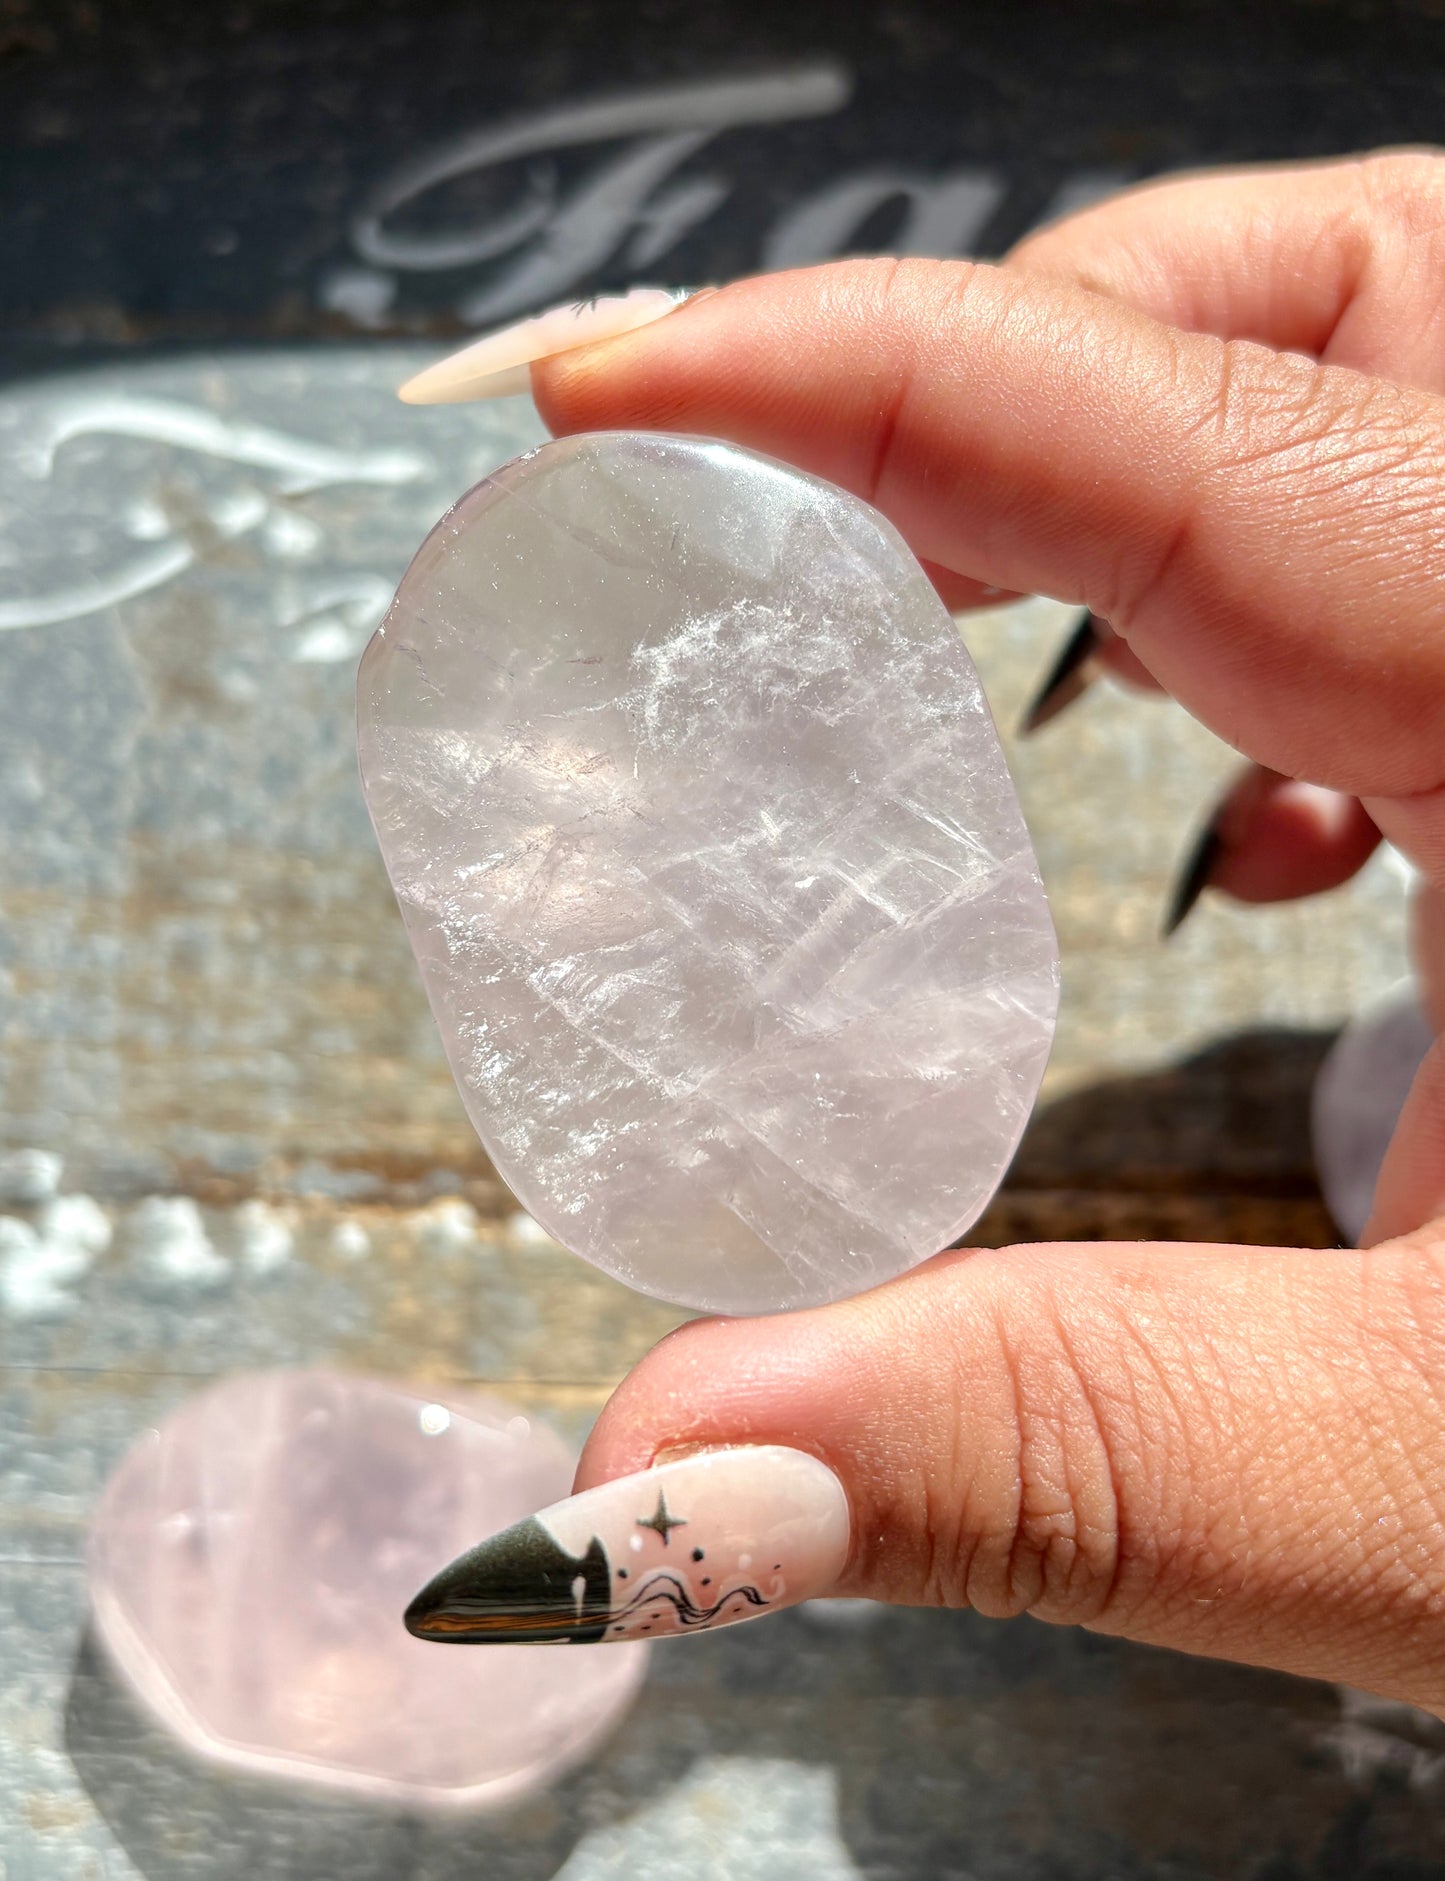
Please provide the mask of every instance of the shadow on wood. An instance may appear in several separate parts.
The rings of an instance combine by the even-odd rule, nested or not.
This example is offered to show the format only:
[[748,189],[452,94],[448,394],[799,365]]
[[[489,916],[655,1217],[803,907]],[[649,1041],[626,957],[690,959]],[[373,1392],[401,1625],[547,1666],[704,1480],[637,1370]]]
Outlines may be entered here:
[[1177,1065],[1102,1081],[1043,1104],[1030,1124],[1004,1187],[964,1243],[999,1246],[1018,1241],[1103,1238],[1227,1241],[1256,1245],[1334,1246],[1340,1239],[1319,1192],[1309,1141],[1309,1102],[1313,1084],[1333,1033],[1282,1029],[1258,1029],[1216,1042]]

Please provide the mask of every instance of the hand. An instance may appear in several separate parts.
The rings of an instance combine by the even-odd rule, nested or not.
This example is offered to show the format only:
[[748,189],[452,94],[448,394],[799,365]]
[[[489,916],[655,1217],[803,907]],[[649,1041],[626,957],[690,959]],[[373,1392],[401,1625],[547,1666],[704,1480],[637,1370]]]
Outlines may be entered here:
[[[1433,884],[1421,930],[1437,932],[1445,853],[1445,157],[1403,154],[1305,169],[1222,174],[1140,190],[1031,238],[1000,267],[920,260],[851,262],[743,282],[692,302],[645,329],[537,365],[533,384],[555,431],[641,426],[726,436],[841,482],[886,511],[957,605],[986,587],[1072,598],[1110,623],[1119,668],[1170,693],[1259,767],[1238,790],[1217,880],[1245,895],[1305,891],[1344,879],[1384,831]],[[584,1490],[698,1447],[780,1445],[821,1458],[845,1486],[853,1539],[831,1592],[1040,1618],[1361,1685],[1445,1713],[1445,1059],[1438,1044],[1422,1069],[1383,1172],[1367,1252],[1100,1244],[949,1253],[867,1296],[789,1317],[687,1324],[638,1365],[603,1412],[578,1472]]]

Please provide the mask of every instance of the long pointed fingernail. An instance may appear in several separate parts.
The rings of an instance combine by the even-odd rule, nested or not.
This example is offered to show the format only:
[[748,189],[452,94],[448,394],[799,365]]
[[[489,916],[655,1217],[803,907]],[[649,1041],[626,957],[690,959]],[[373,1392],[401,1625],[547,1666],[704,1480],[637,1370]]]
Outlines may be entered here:
[[1197,837],[1187,856],[1168,904],[1161,931],[1161,937],[1166,940],[1173,936],[1194,908],[1205,889],[1210,886],[1215,869],[1223,850],[1217,811]]
[[850,1522],[846,1495],[835,1474],[812,1455],[786,1447],[750,1446],[702,1453],[577,1494],[478,1544],[436,1575],[408,1606],[404,1624],[418,1638],[445,1643],[610,1642],[687,1634],[751,1619],[831,1590],[849,1553]]
[[556,307],[481,338],[422,371],[399,387],[398,396],[406,403],[423,404],[475,401],[529,391],[531,366],[534,362],[617,336],[653,322],[671,312],[691,296],[685,292],[636,287],[624,295],[603,297]]
[[1092,683],[1097,674],[1096,656],[1103,643],[1104,633],[1094,615],[1086,610],[1074,627],[1040,688],[1025,712],[1019,726],[1019,736],[1030,735],[1055,718],[1079,697]]

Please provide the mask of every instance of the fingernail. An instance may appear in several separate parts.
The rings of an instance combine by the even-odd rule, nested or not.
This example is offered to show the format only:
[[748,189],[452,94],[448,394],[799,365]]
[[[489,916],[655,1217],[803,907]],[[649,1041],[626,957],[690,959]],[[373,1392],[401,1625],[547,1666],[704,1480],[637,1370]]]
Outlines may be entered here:
[[658,1638],[707,1630],[757,1617],[833,1588],[847,1558],[850,1528],[847,1498],[836,1475],[812,1455],[786,1447],[750,1446],[702,1453],[574,1495],[482,1542],[447,1566],[418,1594],[405,1613],[405,1625],[418,1638],[445,1643],[596,1642]]
[[1020,737],[1032,734],[1056,717],[1086,690],[1096,676],[1095,658],[1103,642],[1104,634],[1092,613],[1085,611],[1071,632],[1043,683],[1024,714],[1019,729]]
[[1223,847],[1217,824],[1217,811],[1200,833],[1190,851],[1169,902],[1161,931],[1161,937],[1166,940],[1173,936],[1194,908],[1204,890],[1209,886]]
[[414,376],[399,388],[398,397],[411,405],[473,401],[522,393],[530,390],[530,366],[536,361],[625,333],[661,318],[691,297],[686,292],[636,287],[624,295],[603,297],[556,307],[483,337]]

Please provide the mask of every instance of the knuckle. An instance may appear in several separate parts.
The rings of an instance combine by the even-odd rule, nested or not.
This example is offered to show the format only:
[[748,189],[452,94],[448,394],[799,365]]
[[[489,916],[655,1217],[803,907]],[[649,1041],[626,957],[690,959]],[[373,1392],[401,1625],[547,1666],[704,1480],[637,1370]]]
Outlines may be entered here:
[[[1436,404],[1402,387],[1355,372],[1275,353],[1249,340],[1219,341],[1208,357],[1197,348],[1174,371],[1181,418],[1173,441],[1187,473],[1161,507],[1155,528],[1143,531],[1121,554],[1107,615],[1126,632],[1196,578],[1224,529],[1244,542],[1265,527],[1313,536],[1319,551],[1360,557],[1383,552],[1397,568],[1402,557],[1416,551],[1424,578],[1438,581],[1438,556],[1445,539],[1438,497],[1445,433]],[[1170,341],[1181,353],[1187,342],[1181,334]]]
[[[1161,1292],[1155,1279],[1127,1266],[1087,1280],[1071,1249],[1019,1249],[1032,1271],[1003,1273],[971,1301],[969,1378],[911,1511],[927,1539],[912,1597],[1005,1618],[1027,1612],[1047,1621],[1166,1633],[1195,1650],[1213,1650],[1240,1618],[1290,1636],[1369,1625],[1383,1652],[1445,1628],[1445,1363],[1445,1221],[1358,1258],[1358,1291],[1351,1289],[1349,1264],[1270,1303],[1257,1327],[1225,1323],[1188,1288]],[[1275,1378],[1258,1373],[1259,1337],[1280,1357]]]
[[867,500],[882,504],[882,493],[900,459],[909,457],[913,441],[908,418],[919,388],[927,384],[922,335],[958,320],[969,300],[977,275],[976,264],[905,257],[871,263],[866,279],[870,303],[870,324],[879,329],[914,335],[913,344],[903,349],[897,370],[873,419],[869,463],[859,470],[859,489]]
[[1041,1618],[1079,1623],[1095,1620],[1110,1606],[1120,1564],[1120,1473],[1128,1443],[1115,1406],[1106,1405],[1088,1368],[1079,1362],[1072,1333],[1051,1286],[1036,1285],[1004,1303],[997,1319],[998,1357],[1012,1405],[1009,1436],[1010,1477],[992,1499],[991,1521],[974,1525],[964,1574],[967,1603],[995,1618],[1030,1612]]
[[1355,165],[1355,181],[1369,215],[1414,236],[1436,234],[1445,229],[1445,152],[1430,148],[1386,149],[1360,158]]

